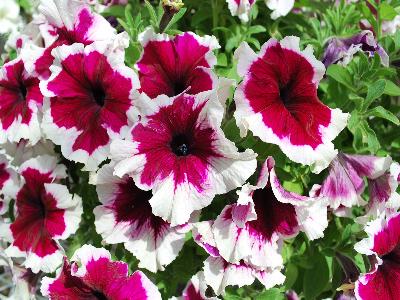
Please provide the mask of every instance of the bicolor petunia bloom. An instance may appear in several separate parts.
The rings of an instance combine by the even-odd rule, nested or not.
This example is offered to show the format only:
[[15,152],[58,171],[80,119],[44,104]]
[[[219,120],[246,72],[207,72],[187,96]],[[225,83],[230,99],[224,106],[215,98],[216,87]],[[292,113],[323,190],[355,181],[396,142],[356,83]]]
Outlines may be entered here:
[[241,261],[260,269],[269,267],[274,268],[282,267],[283,262],[279,252],[284,238],[292,237],[298,234],[300,230],[305,232],[310,240],[322,237],[324,229],[328,226],[327,213],[327,204],[323,199],[303,196],[284,190],[275,172],[273,157],[269,157],[262,168],[256,186],[247,184],[238,192],[239,198],[236,204],[226,206],[215,221],[212,229],[220,255],[228,262],[237,264]]
[[113,175],[114,167],[114,162],[102,167],[91,179],[91,183],[96,184],[96,188],[99,199],[102,204],[94,209],[96,230],[102,237],[105,242],[111,244],[124,243],[125,248],[134,254],[139,259],[139,267],[148,269],[153,272],[160,270],[164,270],[164,266],[170,264],[177,256],[182,248],[185,241],[185,233],[190,230],[190,226],[186,224],[182,226],[171,227],[169,223],[165,221],[161,218],[152,214],[152,209],[149,202],[152,196],[151,191],[143,191],[136,186],[132,178],[126,175],[121,178]]
[[361,195],[365,188],[364,177],[372,180],[376,179],[385,174],[390,167],[392,160],[390,157],[379,157],[368,155],[353,155],[340,153],[332,162],[329,168],[329,172],[327,177],[322,184],[319,193],[320,196],[327,198],[330,207],[335,210],[341,206],[348,207],[366,204],[361,197]]
[[397,211],[400,206],[400,196],[397,190],[399,184],[400,178],[400,166],[397,162],[393,162],[387,170],[382,175],[372,179],[368,178],[368,182],[369,200],[367,207],[367,216],[375,218],[382,214],[391,214]]
[[15,199],[17,193],[19,188],[19,181],[17,173],[13,167],[11,166],[9,161],[5,155],[0,154],[0,215],[4,214],[8,209],[10,199]]
[[228,7],[232,15],[233,16],[237,16],[241,19],[240,20],[244,22],[248,22],[251,9],[255,2],[255,0],[226,0],[228,4]]
[[212,231],[213,221],[204,221],[193,224],[193,237],[196,243],[204,249],[210,256],[205,260],[203,270],[205,283],[211,287],[217,295],[224,294],[226,287],[236,285],[240,287],[247,285],[250,285],[257,279],[268,289],[276,285],[282,284],[285,280],[285,276],[280,272],[280,268],[271,268],[257,269],[242,261],[236,264],[227,262],[220,254]]
[[130,124],[136,117],[135,109],[133,105],[134,99],[138,94],[139,81],[133,70],[124,65],[124,49],[129,41],[125,34],[121,34],[116,39],[106,43],[97,42],[85,47],[77,43],[70,46],[65,45],[55,48],[52,53],[56,57],[51,68],[52,74],[49,79],[40,83],[41,91],[50,99],[46,99],[44,107],[43,130],[48,138],[61,147],[62,155],[68,159],[85,164],[85,170],[95,170],[99,164],[108,157],[110,140],[124,135],[129,131]]
[[121,261],[112,261],[110,252],[103,248],[96,248],[90,245],[84,245],[73,254],[70,263],[65,257],[63,267],[58,270],[56,278],[43,277],[40,292],[51,300],[62,299],[74,300],[89,299],[132,300],[161,300],[161,296],[157,288],[141,271],[137,271],[130,275],[128,273],[128,264]]
[[279,41],[271,39],[263,45],[258,55],[245,42],[235,51],[235,56],[238,60],[237,72],[244,79],[235,92],[235,98],[236,108],[235,117],[242,136],[246,135],[248,130],[265,142],[278,145],[281,149],[292,161],[307,165],[312,165],[313,171],[317,173],[328,166],[331,161],[337,154],[332,141],[346,126],[348,115],[337,109],[331,109],[322,103],[317,96],[317,87],[325,72],[323,64],[314,57],[311,46],[302,51],[299,47],[299,38],[290,36]]
[[134,126],[127,140],[114,140],[111,145],[111,159],[117,162],[114,174],[121,177],[126,174],[132,177],[139,188],[145,190],[152,189],[153,195],[149,201],[154,214],[161,217],[173,226],[185,224],[189,219],[193,211],[199,210],[209,205],[216,194],[223,194],[243,184],[254,172],[256,168],[256,154],[250,149],[240,154],[234,143],[226,138],[220,127],[224,110],[215,92],[195,96],[183,94],[176,98],[161,96],[151,101],[145,97],[139,99],[137,106],[141,113],[141,121]]
[[182,297],[173,297],[169,300],[217,300],[220,298],[216,297],[210,297],[206,296],[207,285],[205,281],[204,274],[202,271],[200,271],[192,277],[186,286],[182,293]]
[[77,230],[82,212],[81,200],[78,196],[70,194],[66,186],[58,183],[60,179],[66,177],[65,167],[57,164],[56,159],[50,156],[40,156],[24,162],[19,169],[22,183],[16,197],[16,216],[14,221],[8,226],[7,230],[0,231],[11,244],[6,250],[6,254],[12,257],[20,257],[25,258],[23,265],[27,268],[31,268],[33,272],[37,273],[41,270],[45,272],[53,272],[62,262],[62,253],[58,241],[66,239]]
[[215,56],[213,50],[220,48],[218,42],[214,36],[207,36],[201,37],[191,32],[187,32],[171,37],[165,34],[157,34],[150,28],[139,35],[139,40],[143,47],[143,52],[141,57],[136,64],[141,85],[141,91],[145,93],[151,98],[155,98],[160,95],[165,95],[172,97],[179,95],[183,92],[193,95],[206,91],[212,90],[218,88],[218,79],[212,70],[217,61]]
[[105,18],[98,14],[91,12],[90,8],[84,1],[74,0],[41,0],[38,10],[41,14],[41,18],[40,31],[45,43],[46,49],[31,45],[29,53],[31,60],[29,67],[29,71],[35,71],[36,74],[45,79],[51,75],[49,68],[53,61],[52,50],[61,45],[71,45],[74,43],[80,43],[88,45],[96,41],[108,41],[113,39],[116,35],[116,31]]
[[385,66],[389,66],[389,57],[385,50],[377,43],[372,32],[368,30],[366,30],[349,38],[343,38],[343,39],[335,37],[329,40],[323,57],[322,61],[327,68],[330,64],[338,63],[343,65],[347,65],[353,58],[353,55],[360,51],[365,52],[368,56],[373,57],[376,52],[381,58],[381,63]]
[[41,109],[44,98],[39,87],[39,80],[26,71],[26,61],[21,58],[22,55],[3,65],[0,70],[0,143],[11,142],[18,142],[22,139],[29,140],[32,145],[39,141],[41,134],[40,125],[41,113]]
[[265,0],[265,2],[267,6],[271,11],[272,9],[271,18],[275,20],[280,17],[286,16],[292,9],[294,5],[295,0]]
[[371,266],[370,272],[361,275],[355,284],[355,291],[356,299],[361,300],[373,300],[377,299],[386,300],[393,300],[398,299],[400,285],[400,214],[398,213],[386,218],[381,217],[369,223],[365,230],[368,234],[368,238],[361,241],[355,245],[355,249],[360,253],[370,256]]

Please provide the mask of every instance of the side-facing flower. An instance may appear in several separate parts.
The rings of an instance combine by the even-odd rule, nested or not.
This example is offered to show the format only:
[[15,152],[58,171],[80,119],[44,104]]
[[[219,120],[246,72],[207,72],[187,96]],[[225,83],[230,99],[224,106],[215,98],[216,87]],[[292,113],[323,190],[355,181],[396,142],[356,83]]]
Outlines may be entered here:
[[10,224],[8,229],[1,232],[5,239],[9,240],[11,244],[6,250],[6,254],[12,257],[21,257],[25,258],[23,265],[27,268],[31,268],[34,273],[41,271],[48,272],[53,272],[62,262],[62,252],[57,240],[62,240],[67,238],[77,230],[79,224],[82,211],[82,207],[81,200],[78,196],[70,194],[67,187],[57,182],[66,175],[64,166],[58,165],[56,159],[50,156],[40,156],[29,160],[19,167],[19,173],[21,176],[22,184],[16,196],[16,216],[14,221]]
[[161,96],[153,100],[143,97],[137,103],[142,118],[140,122],[133,127],[127,140],[114,140],[111,145],[111,159],[117,162],[114,174],[121,177],[126,174],[132,177],[139,188],[145,190],[152,189],[153,193],[150,203],[154,214],[163,218],[174,226],[186,223],[193,211],[199,210],[209,205],[215,195],[225,193],[239,186],[254,173],[256,166],[256,155],[251,149],[239,154],[235,145],[226,138],[220,127],[224,111],[214,91],[213,93],[204,93],[194,96],[183,94],[176,98]]
[[164,266],[170,264],[177,256],[182,248],[185,241],[185,233],[190,230],[190,226],[186,225],[173,227],[161,218],[152,214],[152,210],[149,201],[152,196],[151,191],[143,191],[136,186],[132,178],[126,175],[121,178],[113,175],[114,167],[114,162],[102,167],[97,174],[92,176],[91,180],[96,186],[97,193],[102,204],[94,209],[96,231],[102,236],[104,241],[109,244],[124,243],[125,248],[134,254],[139,259],[139,267],[148,269],[153,272],[160,270],[164,270]]
[[212,229],[220,255],[227,261],[235,264],[241,261],[260,269],[269,268],[281,268],[283,262],[279,252],[283,239],[297,235],[300,230],[304,231],[311,240],[322,237],[324,229],[328,226],[326,202],[322,199],[303,196],[284,190],[275,172],[273,158],[269,157],[261,170],[258,181],[256,186],[246,184],[239,193],[239,198],[236,204],[226,206],[215,221]]
[[0,154],[0,215],[4,214],[8,210],[9,200],[15,198],[19,188],[19,181],[17,173],[14,168],[11,167],[9,161],[5,155]]
[[378,157],[370,155],[353,155],[341,153],[332,161],[330,166],[328,176],[323,182],[319,191],[319,195],[327,198],[330,207],[335,210],[341,206],[347,207],[351,207],[355,205],[362,205],[366,203],[361,199],[361,194],[365,189],[364,176],[372,180],[376,179],[385,174],[385,173],[390,167],[392,160],[390,157]]
[[287,156],[295,162],[313,166],[315,172],[319,172],[326,167],[337,154],[332,141],[346,126],[348,115],[337,109],[331,109],[322,103],[317,96],[317,87],[325,72],[323,64],[314,57],[311,46],[302,51],[299,47],[299,38],[290,36],[279,41],[271,39],[263,45],[259,54],[255,53],[247,43],[242,43],[235,53],[238,63],[237,72],[244,79],[235,92],[235,98],[236,108],[235,117],[242,136],[246,135],[248,129],[266,143],[272,143],[278,145]]
[[96,41],[108,41],[113,39],[116,33],[115,29],[111,26],[107,20],[98,14],[91,12],[90,8],[84,1],[74,0],[41,0],[38,10],[41,14],[41,24],[39,27],[44,40],[46,49],[31,45],[29,53],[30,60],[29,71],[35,71],[37,75],[46,79],[51,75],[49,68],[53,61],[52,50],[61,45],[71,45],[74,43],[80,43],[88,45]]
[[271,11],[272,9],[271,18],[275,20],[280,17],[285,16],[291,11],[294,5],[295,0],[265,0],[265,2],[267,6]]
[[220,254],[212,231],[213,221],[205,221],[193,224],[193,237],[196,243],[204,249],[210,256],[205,260],[203,270],[204,278],[207,285],[211,286],[214,291],[217,295],[224,294],[227,286],[237,285],[241,287],[246,285],[250,285],[257,279],[268,289],[276,285],[282,284],[286,277],[281,273],[279,268],[271,268],[257,269],[247,264],[243,261],[236,264],[227,262]]
[[385,66],[389,66],[389,56],[385,51],[376,41],[372,32],[368,30],[366,30],[351,37],[342,39],[337,37],[332,38],[328,41],[322,61],[327,68],[330,64],[338,63],[343,65],[347,65],[352,59],[354,54],[360,51],[362,51],[368,55],[373,57],[376,52],[381,58],[381,63]]
[[385,218],[381,217],[369,223],[365,230],[368,234],[368,238],[361,241],[355,245],[355,249],[360,253],[370,256],[371,266],[370,273],[362,274],[356,282],[355,287],[355,295],[358,300],[373,300],[377,299],[386,300],[391,300],[398,299],[398,295],[400,288],[400,215],[398,213]]
[[7,141],[14,142],[18,142],[22,139],[29,140],[31,144],[35,144],[41,138],[40,121],[41,117],[40,112],[44,98],[39,88],[39,80],[34,76],[26,71],[26,61],[21,58],[23,54],[19,57],[3,65],[0,70],[0,143],[4,143]]
[[90,299],[134,300],[138,299],[149,300],[161,300],[161,296],[156,286],[142,272],[137,271],[130,275],[128,273],[128,266],[124,261],[111,261],[111,255],[105,248],[96,248],[90,245],[84,245],[76,251],[71,259],[71,264],[65,257],[63,267],[58,270],[56,278],[45,277],[42,279],[41,292],[45,297],[49,297],[50,300],[63,299],[73,300]]
[[141,90],[151,98],[155,98],[160,95],[166,95],[170,97],[177,96],[183,92],[193,95],[217,88],[218,84],[218,79],[212,70],[217,61],[213,51],[220,47],[214,36],[207,36],[201,37],[191,32],[187,32],[171,37],[166,34],[158,34],[154,33],[153,29],[150,28],[139,35],[139,40],[143,47],[143,52],[135,67],[139,70],[139,77],[141,85]]
[[255,0],[226,0],[227,3],[232,16],[237,16],[241,19],[240,20],[244,22],[248,22],[251,9],[255,2]]
[[182,293],[182,297],[172,297],[172,299],[170,300],[217,300],[220,298],[216,297],[210,297],[206,296],[207,285],[205,281],[204,274],[202,271],[200,271],[192,277],[186,286]]
[[77,43],[70,46],[65,45],[55,48],[52,53],[56,57],[51,68],[52,74],[49,79],[40,83],[41,90],[49,99],[45,100],[44,109],[43,130],[48,138],[61,147],[62,154],[68,159],[85,164],[85,170],[95,170],[100,163],[105,160],[109,152],[109,145],[112,138],[119,137],[129,131],[129,127],[135,118],[135,110],[133,104],[134,99],[138,93],[139,82],[133,70],[124,65],[124,49],[127,45],[128,39],[125,34],[121,34],[116,39],[106,43],[97,42],[85,47]]

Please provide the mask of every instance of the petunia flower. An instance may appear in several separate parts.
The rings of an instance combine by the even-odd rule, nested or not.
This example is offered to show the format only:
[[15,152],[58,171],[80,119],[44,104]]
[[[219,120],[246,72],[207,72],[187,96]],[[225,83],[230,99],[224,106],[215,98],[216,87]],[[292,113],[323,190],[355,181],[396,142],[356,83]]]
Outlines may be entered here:
[[23,266],[30,268],[36,274],[41,270],[45,272],[53,272],[62,262],[62,252],[57,241],[66,239],[77,230],[82,210],[81,200],[78,196],[70,194],[66,186],[58,183],[60,179],[65,178],[66,174],[63,166],[57,164],[56,159],[50,156],[41,156],[27,161],[18,169],[22,179],[22,185],[16,196],[16,213],[15,220],[8,226],[3,225],[1,233],[4,238],[11,242],[5,253],[11,257],[21,257],[25,259]]
[[256,186],[246,184],[238,194],[239,198],[236,204],[226,206],[215,221],[212,229],[220,255],[227,261],[231,263],[238,263],[242,261],[257,268],[275,268],[282,267],[283,262],[279,252],[284,238],[292,237],[298,234],[300,230],[305,232],[311,240],[322,237],[324,229],[328,226],[327,215],[327,204],[323,199],[303,196],[284,190],[275,172],[273,158],[269,157],[263,166]]
[[228,4],[228,7],[233,17],[234,16],[238,16],[240,20],[244,22],[248,22],[251,9],[255,2],[255,0],[226,0]]
[[369,199],[367,207],[367,211],[366,215],[369,217],[375,218],[382,214],[391,214],[396,212],[400,206],[400,196],[397,192],[397,188],[399,184],[400,166],[397,162],[393,162],[384,174],[373,179],[368,179],[368,183]]
[[246,285],[250,285],[257,279],[268,289],[276,285],[282,284],[285,280],[285,276],[280,272],[280,268],[270,268],[258,269],[251,266],[242,261],[235,264],[227,262],[220,254],[212,231],[213,221],[204,221],[193,224],[193,237],[196,243],[204,249],[210,256],[205,260],[203,270],[205,282],[212,288],[217,295],[224,294],[227,286],[237,285],[241,287]]
[[57,271],[56,278],[43,277],[40,292],[51,300],[62,299],[76,300],[87,299],[134,300],[138,299],[149,300],[161,300],[161,296],[156,286],[140,271],[136,271],[132,275],[128,275],[128,264],[121,261],[112,261],[110,252],[103,248],[96,248],[90,245],[84,245],[75,252],[71,259],[71,263],[64,257],[64,266]]
[[355,284],[355,291],[356,299],[361,300],[373,300],[377,299],[386,300],[390,300],[397,299],[400,288],[400,283],[399,279],[400,275],[400,214],[396,213],[386,218],[381,217],[369,223],[365,230],[368,234],[368,238],[361,241],[355,245],[355,249],[360,253],[370,256],[371,268],[369,273],[363,274],[358,279]]
[[16,197],[19,187],[19,179],[17,173],[13,167],[11,166],[9,161],[5,155],[0,154],[0,215],[4,214],[8,209],[10,199],[14,199]]
[[170,97],[177,96],[183,92],[193,95],[206,91],[218,88],[218,79],[212,70],[217,61],[215,56],[212,51],[221,47],[214,36],[207,36],[201,37],[191,32],[187,32],[171,37],[166,34],[156,34],[152,28],[149,28],[139,35],[139,40],[143,47],[143,53],[136,65],[138,71],[141,85],[141,91],[145,93],[151,98],[155,98],[160,95],[166,95]]
[[278,145],[281,149],[292,161],[307,165],[312,165],[315,172],[319,172],[326,167],[337,154],[332,141],[346,126],[348,115],[337,109],[331,109],[322,103],[317,96],[317,87],[325,72],[324,65],[314,57],[310,46],[301,52],[299,45],[299,38],[291,36],[283,38],[279,43],[276,39],[271,39],[263,45],[258,55],[245,42],[235,51],[235,56],[238,60],[237,72],[244,79],[235,92],[236,111],[234,115],[242,137],[246,135],[248,130],[265,142]]
[[152,210],[149,201],[152,196],[151,191],[143,191],[136,186],[132,178],[126,175],[121,178],[113,175],[114,167],[114,163],[103,166],[95,175],[92,175],[91,182],[96,185],[97,194],[102,205],[98,206],[94,209],[96,230],[103,238],[104,242],[111,244],[124,243],[125,248],[134,254],[139,259],[139,267],[148,269],[153,272],[160,270],[164,270],[164,266],[170,264],[177,256],[182,248],[185,241],[185,233],[190,230],[190,226],[186,224],[182,226],[171,227],[169,223],[165,221],[161,218],[152,214]]
[[74,43],[80,43],[88,45],[96,41],[108,41],[114,38],[116,31],[105,18],[98,14],[91,12],[90,7],[82,1],[76,0],[41,0],[38,10],[41,14],[41,21],[39,17],[37,22],[41,22],[40,26],[40,30],[45,42],[45,49],[31,45],[30,50],[31,63],[29,65],[29,70],[34,71],[39,75],[45,79],[51,75],[49,68],[53,61],[52,50],[61,45],[71,45]]
[[193,211],[199,210],[209,205],[216,194],[223,194],[239,186],[254,173],[256,166],[256,155],[251,149],[239,154],[235,145],[227,139],[220,127],[224,111],[215,92],[194,96],[183,94],[176,98],[161,96],[151,101],[147,97],[140,98],[137,103],[142,119],[133,127],[127,140],[114,140],[111,145],[111,159],[117,162],[114,174],[121,177],[126,174],[132,177],[139,188],[145,190],[153,190],[153,196],[149,201],[154,214],[163,218],[174,226],[186,223]]
[[135,117],[135,110],[133,106],[133,102],[138,93],[139,82],[133,70],[124,65],[124,49],[129,41],[125,34],[121,34],[116,39],[106,43],[98,42],[85,47],[81,44],[76,43],[70,46],[65,45],[55,48],[52,53],[56,57],[51,68],[52,74],[49,79],[40,83],[41,90],[49,99],[45,100],[44,110],[43,129],[46,136],[56,144],[61,146],[62,155],[70,160],[85,164],[85,170],[95,170],[99,164],[107,158],[110,143],[112,138],[119,137],[129,131],[131,122]]
[[8,142],[1,145],[0,153],[5,155],[10,162],[11,166],[18,167],[23,163],[28,160],[35,157],[43,155],[58,156],[54,150],[54,145],[50,140],[41,139],[33,146],[31,146],[28,140],[22,139],[17,143],[12,143]]
[[202,271],[200,271],[192,277],[186,286],[182,293],[182,297],[173,297],[169,300],[217,300],[220,298],[216,297],[210,297],[206,296],[207,285],[205,281],[204,274]]
[[40,124],[41,112],[40,112],[44,98],[39,88],[39,80],[26,70],[26,61],[22,59],[22,55],[3,65],[0,70],[0,143],[4,143],[7,141],[14,142],[18,142],[22,139],[26,139],[33,145],[38,142],[41,136]]
[[319,194],[323,197],[327,198],[330,207],[337,210],[340,206],[349,207],[366,204],[361,197],[361,195],[365,188],[364,177],[366,177],[371,180],[375,180],[386,173],[390,166],[392,161],[391,157],[378,157],[370,155],[353,155],[340,153],[332,162],[329,168],[329,172],[327,177],[323,182],[320,189]]
[[381,63],[385,66],[389,66],[389,57],[385,50],[377,43],[372,32],[368,30],[365,30],[351,37],[342,39],[334,37],[329,40],[323,56],[322,61],[327,68],[330,64],[338,63],[343,65],[347,65],[353,58],[353,55],[360,51],[365,52],[368,56],[373,57],[376,52],[381,58]]
[[294,5],[295,0],[265,0],[267,6],[271,11],[272,9],[271,18],[275,20],[280,17],[285,16],[291,11]]

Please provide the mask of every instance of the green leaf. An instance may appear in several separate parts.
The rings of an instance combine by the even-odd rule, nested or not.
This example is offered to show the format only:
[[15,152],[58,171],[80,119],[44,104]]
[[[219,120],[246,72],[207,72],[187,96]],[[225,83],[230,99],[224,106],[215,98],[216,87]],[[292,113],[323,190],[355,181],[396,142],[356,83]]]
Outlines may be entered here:
[[285,297],[280,289],[276,288],[272,288],[260,294],[255,297],[255,300],[281,300],[285,299]]
[[253,26],[252,26],[248,29],[247,34],[249,35],[265,32],[267,31],[265,27],[260,25],[255,25]]
[[336,81],[342,84],[352,90],[353,90],[352,82],[352,78],[351,75],[347,69],[342,66],[335,64],[333,64],[328,67],[327,71],[327,75]]
[[286,289],[287,290],[289,290],[291,288],[292,288],[298,277],[299,272],[297,267],[295,264],[289,263],[288,265],[287,263],[285,274],[286,277],[284,285]]
[[309,300],[314,299],[321,294],[324,290],[329,281],[329,267],[326,258],[322,255],[316,250],[313,256],[313,268],[306,270],[304,274],[303,287],[305,298]]
[[393,20],[398,14],[394,8],[390,5],[386,3],[382,3],[379,7],[380,18],[383,20]]
[[386,84],[385,88],[384,93],[385,94],[392,96],[400,96],[400,87],[393,82],[389,80],[386,80]]
[[371,104],[374,100],[380,97],[384,93],[386,86],[386,80],[382,79],[379,80],[371,84],[368,88],[367,95],[365,100],[362,105],[363,110],[366,110]]
[[393,113],[381,106],[377,106],[369,110],[367,113],[368,116],[374,116],[376,117],[385,119],[393,123],[398,126],[400,125],[400,122],[398,118]]
[[146,0],[145,1],[145,5],[149,13],[151,20],[153,24],[153,26],[158,24],[158,20],[156,12],[152,5]]

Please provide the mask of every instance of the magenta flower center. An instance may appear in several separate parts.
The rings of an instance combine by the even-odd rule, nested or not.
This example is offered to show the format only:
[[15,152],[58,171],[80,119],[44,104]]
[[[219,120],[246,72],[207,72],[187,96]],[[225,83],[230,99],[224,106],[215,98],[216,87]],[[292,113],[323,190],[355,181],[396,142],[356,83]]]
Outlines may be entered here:
[[92,96],[93,98],[96,103],[97,104],[102,107],[104,106],[106,97],[106,94],[103,88],[100,85],[95,87],[91,90]]

